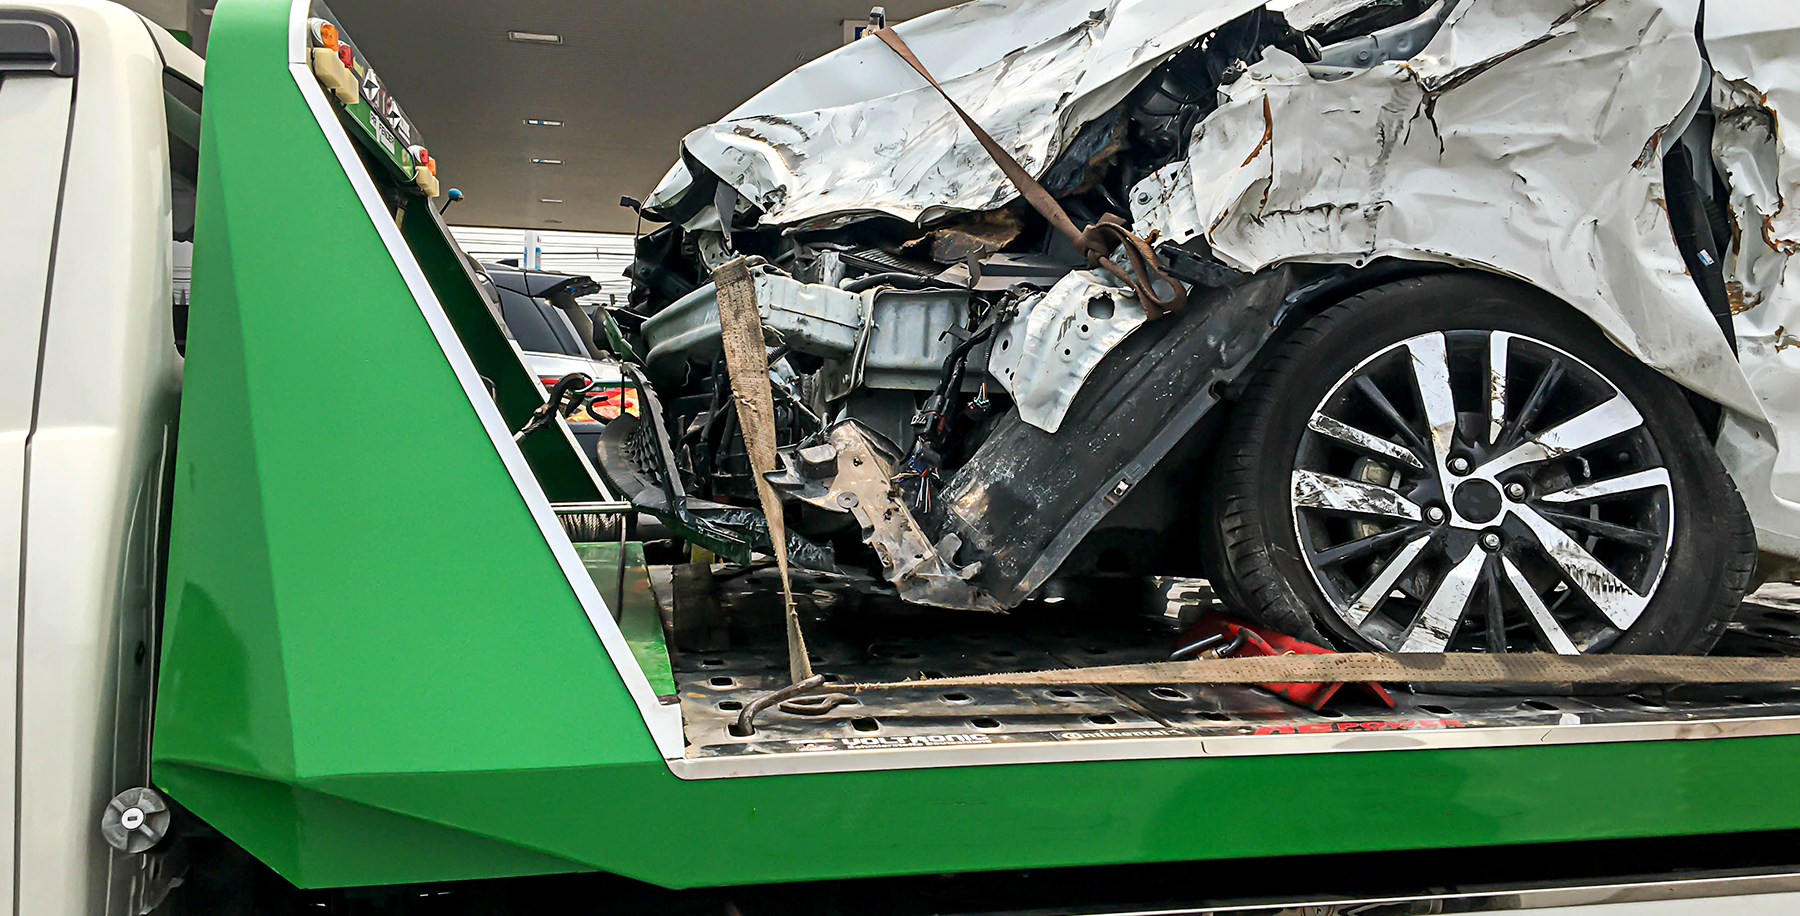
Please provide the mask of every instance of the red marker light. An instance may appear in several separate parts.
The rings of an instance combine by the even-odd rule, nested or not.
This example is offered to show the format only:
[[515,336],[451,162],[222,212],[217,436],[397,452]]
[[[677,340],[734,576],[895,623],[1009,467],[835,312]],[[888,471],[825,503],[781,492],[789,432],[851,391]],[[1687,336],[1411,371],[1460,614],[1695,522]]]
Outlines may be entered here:
[[353,50],[349,44],[340,40],[337,46],[337,53],[339,58],[347,69],[353,69],[354,58],[354,54]]

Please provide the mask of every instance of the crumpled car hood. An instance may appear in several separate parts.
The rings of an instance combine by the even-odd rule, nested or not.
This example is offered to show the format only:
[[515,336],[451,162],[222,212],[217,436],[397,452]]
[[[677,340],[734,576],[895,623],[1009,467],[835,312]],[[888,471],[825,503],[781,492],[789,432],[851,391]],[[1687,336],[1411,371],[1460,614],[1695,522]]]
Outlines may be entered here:
[[[1228,88],[1226,104],[1200,122],[1190,154],[1141,184],[1131,196],[1136,232],[1178,242],[1199,237],[1230,265],[1250,271],[1290,260],[1362,263],[1384,255],[1450,261],[1520,277],[1564,298],[1645,363],[1747,417],[1763,420],[1763,408],[1680,260],[1663,201],[1658,148],[1694,98],[1703,67],[1693,29],[1697,0],[1461,0],[1444,27],[1419,54],[1344,78],[1322,78],[1279,51]],[[954,212],[993,209],[1017,193],[946,104],[883,43],[864,39],[802,67],[684,141],[684,151],[759,208],[762,224],[826,228],[881,213],[920,223]],[[1161,62],[1240,15],[1266,6],[1301,28],[1340,14],[1365,0],[1196,0],[1117,0],[1102,10],[1083,0],[975,0],[895,27],[949,92],[1034,174],[1041,176],[1083,124],[1105,113]],[[692,177],[678,164],[652,198],[652,207],[678,199]]]
[[[732,111],[719,123],[692,131],[683,141],[684,151],[761,209],[762,224],[815,226],[882,213],[920,223],[951,212],[993,209],[1018,194],[939,95],[880,41],[867,37],[796,69]],[[1111,0],[977,0],[897,24],[895,29],[953,97],[1033,174],[1041,176],[1080,126],[1117,104],[1149,71],[1185,46],[1247,12],[1269,5],[1261,0]],[[693,179],[679,163],[661,182],[647,205],[654,210],[677,200]]]

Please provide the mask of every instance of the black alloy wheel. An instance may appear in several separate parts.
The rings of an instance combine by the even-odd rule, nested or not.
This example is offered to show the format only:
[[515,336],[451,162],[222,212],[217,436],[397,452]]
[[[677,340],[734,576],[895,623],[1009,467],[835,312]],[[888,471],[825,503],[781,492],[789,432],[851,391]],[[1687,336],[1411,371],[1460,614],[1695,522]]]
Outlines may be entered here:
[[1317,316],[1279,345],[1253,377],[1237,407],[1219,457],[1220,490],[1211,503],[1211,565],[1227,599],[1248,615],[1308,636],[1324,632],[1348,648],[1406,652],[1704,652],[1717,640],[1749,584],[1756,543],[1743,503],[1679,387],[1622,352],[1567,306],[1531,288],[1498,278],[1450,273],[1396,283],[1364,293]]

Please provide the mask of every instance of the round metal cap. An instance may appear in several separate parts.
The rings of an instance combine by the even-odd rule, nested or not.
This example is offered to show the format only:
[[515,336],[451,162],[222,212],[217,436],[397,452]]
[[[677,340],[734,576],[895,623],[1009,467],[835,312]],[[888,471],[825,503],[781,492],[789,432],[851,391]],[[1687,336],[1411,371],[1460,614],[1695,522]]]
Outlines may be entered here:
[[112,847],[128,854],[144,853],[161,841],[168,829],[171,816],[168,803],[158,792],[146,787],[136,787],[121,792],[111,800],[102,815],[101,830],[103,837]]

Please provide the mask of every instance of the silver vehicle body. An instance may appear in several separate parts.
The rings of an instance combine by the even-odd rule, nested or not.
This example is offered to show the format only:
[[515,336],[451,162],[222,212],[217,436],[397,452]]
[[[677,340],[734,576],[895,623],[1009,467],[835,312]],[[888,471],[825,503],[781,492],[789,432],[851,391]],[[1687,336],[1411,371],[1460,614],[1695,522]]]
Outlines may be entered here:
[[[1792,254],[1800,249],[1800,158],[1779,127],[1800,117],[1800,10],[1784,4],[1714,2],[1701,15],[1698,0],[1444,0],[1417,27],[1333,45],[1312,65],[1276,49],[1220,87],[1220,104],[1195,127],[1187,155],[1137,183],[1128,200],[1136,232],[1165,242],[1203,241],[1217,260],[1246,273],[1284,264],[1365,264],[1387,257],[1452,264],[1522,279],[1567,301],[1633,356],[1725,409],[1717,447],[1747,501],[1765,554],[1800,558],[1800,337],[1800,283],[1785,283]],[[806,65],[683,141],[684,153],[738,191],[738,212],[757,212],[761,225],[820,230],[880,214],[920,223],[1001,206],[1018,194],[941,97],[879,40],[861,40]],[[895,28],[955,99],[1040,179],[1086,124],[1123,99],[1153,68],[1238,16],[1265,7],[1301,31],[1369,4],[1346,0],[1205,0],[1197,3],[982,0],[913,19]],[[1684,135],[1704,99],[1717,116],[1709,158],[1729,184],[1735,243],[1715,255],[1725,261],[1736,353],[1686,269],[1669,218],[1661,157]],[[670,170],[650,206],[676,201],[693,180],[685,162]],[[1049,431],[1079,385],[1078,377],[1039,411],[1025,419]],[[717,210],[707,206],[682,224],[691,231],[719,226]]]

